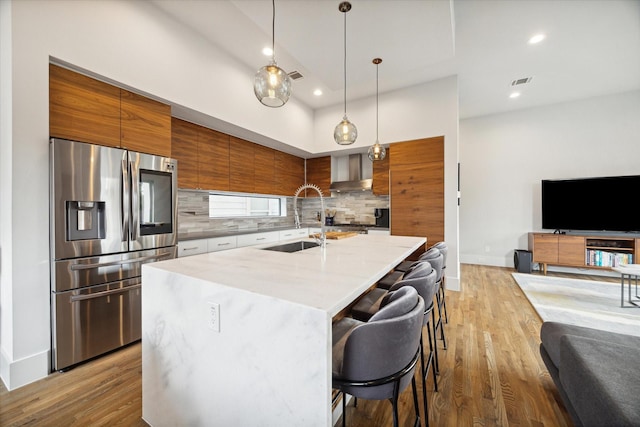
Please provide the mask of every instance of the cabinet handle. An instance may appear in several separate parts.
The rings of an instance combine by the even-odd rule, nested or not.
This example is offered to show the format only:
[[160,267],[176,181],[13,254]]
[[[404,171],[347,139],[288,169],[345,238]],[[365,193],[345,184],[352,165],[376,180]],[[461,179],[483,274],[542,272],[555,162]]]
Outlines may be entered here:
[[260,238],[255,239],[258,241],[260,240],[264,240],[267,238],[264,237],[262,237]]
[[218,246],[226,246],[230,244],[231,243],[226,242],[228,243],[218,243]]
[[199,248],[197,247],[190,247],[188,248],[183,248],[184,251],[191,250],[195,250]]

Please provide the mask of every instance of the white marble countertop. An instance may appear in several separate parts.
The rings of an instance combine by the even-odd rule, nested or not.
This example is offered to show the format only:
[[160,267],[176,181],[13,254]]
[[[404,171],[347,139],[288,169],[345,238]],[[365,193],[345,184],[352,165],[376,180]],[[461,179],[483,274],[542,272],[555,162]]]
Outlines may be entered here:
[[248,247],[181,258],[143,265],[144,269],[159,269],[218,284],[287,301],[322,310],[332,316],[339,312],[414,251],[427,243],[425,238],[402,236],[368,235],[359,235],[339,240],[329,240],[325,251],[318,247],[292,253],[287,253],[260,249],[274,244]]

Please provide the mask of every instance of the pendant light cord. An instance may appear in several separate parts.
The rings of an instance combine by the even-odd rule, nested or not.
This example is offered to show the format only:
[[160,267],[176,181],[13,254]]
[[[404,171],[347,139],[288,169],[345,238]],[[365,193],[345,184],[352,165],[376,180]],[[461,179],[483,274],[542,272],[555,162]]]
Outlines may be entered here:
[[272,19],[272,61],[275,62],[275,0],[272,0],[272,12],[273,10]]
[[378,66],[379,64],[377,62],[376,67],[376,143],[380,142],[379,141],[378,135],[379,121],[378,111],[379,107],[379,98],[378,100],[379,95],[379,91],[378,84],[379,80],[378,73]]
[[347,94],[346,96],[347,78],[347,67],[346,65],[347,57],[346,24],[346,11],[342,13],[344,13],[344,62],[343,60],[344,68],[344,115],[346,118],[346,102]]

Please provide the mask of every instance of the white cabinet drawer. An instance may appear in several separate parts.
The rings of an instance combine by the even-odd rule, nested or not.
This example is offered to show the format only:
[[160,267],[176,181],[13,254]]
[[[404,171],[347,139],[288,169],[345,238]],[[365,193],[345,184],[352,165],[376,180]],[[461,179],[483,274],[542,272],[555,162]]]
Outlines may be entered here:
[[205,253],[208,251],[207,243],[207,239],[199,239],[197,240],[192,240],[180,242],[178,244],[178,257],[188,256],[193,255]]
[[286,240],[304,238],[308,237],[309,233],[308,228],[304,227],[306,228],[295,229],[283,230],[279,232],[279,240]]
[[237,236],[237,247],[242,247],[262,244],[276,242],[279,240],[279,231],[272,231],[270,232],[266,232],[247,234]]
[[237,247],[237,236],[225,236],[227,237],[210,238],[207,242],[209,252],[212,252],[225,250],[232,249]]

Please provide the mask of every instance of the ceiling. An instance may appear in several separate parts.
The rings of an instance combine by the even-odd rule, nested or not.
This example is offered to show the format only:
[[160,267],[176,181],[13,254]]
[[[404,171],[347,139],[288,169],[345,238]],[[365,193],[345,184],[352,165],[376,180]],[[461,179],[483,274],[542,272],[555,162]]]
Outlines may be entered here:
[[[458,74],[460,118],[466,118],[640,89],[640,0],[378,0],[352,0],[352,9],[347,14],[347,102],[376,94],[376,71],[371,59],[379,57],[384,60],[379,66],[379,93],[419,84]],[[344,14],[338,10],[338,0],[278,0],[276,4],[275,36],[277,64],[288,72],[299,71],[304,77],[294,81],[292,97],[314,109],[344,103]],[[271,45],[272,5],[269,0],[152,0],[158,7],[225,50],[246,65],[249,73],[267,64],[270,59],[261,53],[261,48]],[[511,100],[512,80],[533,76],[530,83],[519,86],[520,97]],[[546,33],[546,39],[535,45],[528,44],[528,39],[536,33]],[[313,96],[314,89],[322,89],[323,96]]]

